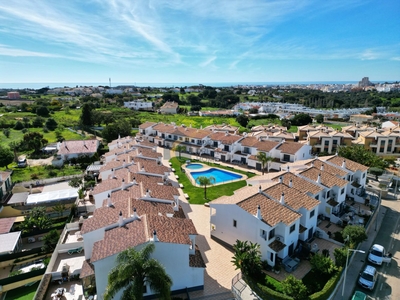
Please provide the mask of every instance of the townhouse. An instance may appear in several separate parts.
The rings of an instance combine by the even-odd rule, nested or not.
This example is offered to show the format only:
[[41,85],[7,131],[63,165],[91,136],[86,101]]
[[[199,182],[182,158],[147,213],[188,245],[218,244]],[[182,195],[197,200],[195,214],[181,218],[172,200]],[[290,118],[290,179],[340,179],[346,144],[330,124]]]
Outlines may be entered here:
[[211,228],[211,237],[216,240],[232,246],[238,240],[244,240],[259,244],[262,258],[271,265],[275,265],[278,259],[282,260],[288,256],[293,255],[298,245],[299,239],[307,240],[315,231],[317,220],[316,211],[319,201],[283,183],[281,179],[279,181],[258,186],[246,187],[239,190],[232,196],[225,196],[210,202],[211,214],[210,218]]
[[[103,156],[103,164],[99,171],[99,182],[92,191],[95,205],[93,216],[83,221],[80,233],[83,238],[83,245],[85,257],[80,274],[84,290],[95,289],[98,299],[102,299],[108,280],[108,274],[115,265],[117,255],[121,252],[132,247],[139,250],[149,243],[154,243],[156,247],[152,257],[156,259],[162,264],[173,281],[172,292],[192,291],[204,288],[204,273],[205,265],[201,254],[196,245],[196,239],[197,233],[192,221],[187,219],[180,205],[179,192],[176,188],[177,184],[169,179],[170,168],[161,164],[160,157],[154,149],[154,143],[151,148],[136,141],[120,139],[112,142],[112,154]],[[147,283],[143,290],[145,298],[155,294]],[[116,297],[121,297],[121,292]]]
[[281,131],[282,128],[273,129],[273,135],[263,136],[261,133],[257,136],[253,136],[258,132],[253,132],[249,134],[245,133],[242,135],[229,133],[229,128],[222,126],[223,130],[218,130],[215,124],[212,131],[188,127],[183,125],[179,126],[172,124],[145,122],[139,126],[139,138],[162,147],[172,149],[177,145],[185,146],[188,153],[200,155],[207,155],[217,160],[234,163],[246,164],[250,167],[261,170],[261,165],[256,158],[257,152],[264,152],[269,156],[275,158],[276,162],[270,166],[278,170],[281,163],[292,162],[301,159],[306,159],[311,158],[311,147],[306,144],[297,143],[285,140],[284,138],[287,134],[291,140],[294,140],[293,136],[287,133]]
[[73,140],[61,142],[57,143],[57,154],[55,158],[51,163],[56,166],[61,166],[67,161],[71,159],[80,157],[81,156],[87,156],[92,157],[97,151],[99,147],[100,143],[97,139],[90,140]]

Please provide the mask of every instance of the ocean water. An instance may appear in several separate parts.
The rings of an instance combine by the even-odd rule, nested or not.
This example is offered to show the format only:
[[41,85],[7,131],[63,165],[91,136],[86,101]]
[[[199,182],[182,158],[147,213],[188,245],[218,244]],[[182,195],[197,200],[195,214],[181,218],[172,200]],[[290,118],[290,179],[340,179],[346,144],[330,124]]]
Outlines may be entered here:
[[[304,81],[302,82],[210,82],[196,83],[192,82],[168,83],[158,83],[154,82],[150,83],[146,82],[134,82],[116,83],[112,82],[112,87],[121,86],[153,87],[167,88],[176,87],[195,86],[201,84],[208,86],[219,87],[228,87],[242,85],[260,86],[267,85],[271,85],[275,86],[277,85],[300,84],[304,85],[313,84],[355,84],[359,81]],[[59,82],[25,83],[4,83],[0,82],[0,89],[39,89],[45,87],[54,88],[61,87],[65,87],[104,86],[108,86],[110,82],[91,82],[93,83],[78,82],[80,83],[72,82],[67,83]],[[375,83],[394,82],[395,81],[383,80],[381,81],[371,81]]]

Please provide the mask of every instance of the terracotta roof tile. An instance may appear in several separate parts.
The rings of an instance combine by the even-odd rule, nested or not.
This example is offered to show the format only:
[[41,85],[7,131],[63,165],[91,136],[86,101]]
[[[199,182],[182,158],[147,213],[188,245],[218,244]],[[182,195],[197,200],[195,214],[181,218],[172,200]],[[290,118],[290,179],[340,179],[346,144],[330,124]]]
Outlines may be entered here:
[[79,278],[81,279],[95,274],[94,270],[94,266],[93,265],[90,261],[91,260],[85,260],[82,265],[82,267]]
[[279,145],[279,142],[273,141],[260,141],[254,146],[256,147],[258,151],[268,152],[270,151]]
[[294,222],[301,217],[301,214],[294,211],[281,204],[277,201],[271,199],[262,194],[258,193],[236,204],[240,207],[252,215],[256,215],[258,205],[260,205],[263,221],[272,227],[276,225],[281,222],[287,224],[285,225],[290,225]]
[[222,143],[223,144],[229,145],[234,143],[238,141],[243,138],[243,136],[237,135],[221,132],[214,132],[209,135],[209,138],[214,141],[218,141]]
[[291,188],[284,184],[278,184],[264,190],[265,193],[273,198],[278,201],[280,200],[282,193],[284,193],[284,203],[292,208],[298,212],[300,208],[304,208],[309,211],[313,209],[319,205],[320,201],[313,198],[304,193],[303,193],[292,187]]
[[70,140],[71,141],[65,141],[61,143],[60,142],[60,147],[57,153],[57,154],[61,155],[76,154],[76,153],[83,154],[91,154],[97,152],[98,147],[100,143],[96,140],[78,140],[74,141]]
[[145,129],[152,126],[156,125],[158,123],[152,122],[146,121],[146,122],[141,124],[140,126],[139,124],[139,129]]
[[300,191],[300,192],[307,193],[309,192],[314,195],[318,194],[319,192],[323,190],[318,184],[314,183],[311,182],[292,173],[288,172],[286,173],[281,175],[274,178],[272,179],[276,180],[280,180],[278,178],[282,176],[283,183],[289,186],[290,180],[292,180],[292,187]]
[[351,170],[349,171],[355,172],[358,170],[360,170],[362,172],[368,171],[369,167],[363,165],[348,159],[342,158],[344,157],[335,156],[333,157],[328,159],[327,161],[340,167],[342,166],[344,159],[345,161],[346,169]]
[[304,145],[299,143],[291,142],[284,142],[276,148],[279,150],[283,153],[288,154],[296,154]]
[[348,173],[348,172],[336,166],[326,163],[325,162],[318,159],[316,159],[306,164],[310,166],[310,165],[314,164],[314,168],[315,166],[317,169],[321,169],[322,165],[323,166],[323,170],[331,174],[336,176],[343,177],[347,175]]
[[318,175],[321,174],[321,184],[327,187],[331,188],[335,186],[342,187],[346,186],[348,182],[347,181],[337,177],[325,171],[321,171],[321,170],[314,167],[312,167],[307,170],[299,173],[300,175],[308,178],[316,182],[318,178]]

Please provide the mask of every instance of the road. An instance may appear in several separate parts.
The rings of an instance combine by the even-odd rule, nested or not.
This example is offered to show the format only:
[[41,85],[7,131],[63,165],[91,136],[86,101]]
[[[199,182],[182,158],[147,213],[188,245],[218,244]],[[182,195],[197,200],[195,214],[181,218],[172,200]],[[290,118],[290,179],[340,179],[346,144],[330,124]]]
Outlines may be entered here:
[[375,289],[371,292],[367,292],[371,299],[382,300],[393,300],[400,299],[400,271],[399,267],[400,251],[400,200],[382,200],[382,206],[387,208],[386,214],[378,217],[384,217],[384,218],[378,234],[374,242],[383,246],[394,255],[390,264],[386,264],[377,267],[379,274]]

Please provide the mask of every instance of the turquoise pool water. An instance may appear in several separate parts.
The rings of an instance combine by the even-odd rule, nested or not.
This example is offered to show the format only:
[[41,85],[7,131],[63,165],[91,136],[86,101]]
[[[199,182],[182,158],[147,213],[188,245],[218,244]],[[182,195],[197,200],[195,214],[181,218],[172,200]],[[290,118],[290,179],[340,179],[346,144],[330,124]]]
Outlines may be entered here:
[[203,165],[202,164],[192,163],[194,164],[190,164],[186,166],[186,168],[191,170],[195,170],[203,168]]
[[196,180],[199,176],[203,176],[208,177],[213,176],[215,179],[215,183],[221,183],[239,179],[243,177],[241,175],[223,170],[214,168],[212,168],[205,171],[197,172],[190,172],[191,176]]

